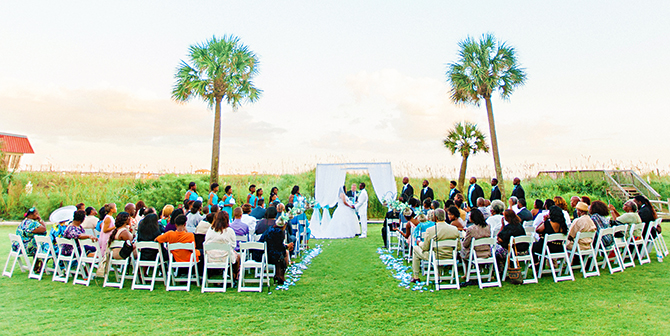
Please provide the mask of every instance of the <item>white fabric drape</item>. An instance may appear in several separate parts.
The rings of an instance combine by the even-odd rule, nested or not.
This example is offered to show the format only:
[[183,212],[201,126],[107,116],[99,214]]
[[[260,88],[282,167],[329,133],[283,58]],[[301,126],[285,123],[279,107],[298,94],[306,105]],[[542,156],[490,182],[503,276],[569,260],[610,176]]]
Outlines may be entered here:
[[397,189],[395,180],[392,171],[390,163],[384,164],[370,164],[368,167],[368,172],[375,192],[380,203],[388,202],[389,203],[395,199],[397,195]]
[[346,171],[339,165],[321,165],[317,165],[316,174],[315,197],[317,202],[323,207],[327,206],[330,207],[334,207],[337,203],[340,191],[345,183]]
[[320,236],[321,230],[321,216],[320,214],[321,210],[317,208],[313,208],[313,213],[309,222],[310,230],[311,230],[311,234],[316,237]]

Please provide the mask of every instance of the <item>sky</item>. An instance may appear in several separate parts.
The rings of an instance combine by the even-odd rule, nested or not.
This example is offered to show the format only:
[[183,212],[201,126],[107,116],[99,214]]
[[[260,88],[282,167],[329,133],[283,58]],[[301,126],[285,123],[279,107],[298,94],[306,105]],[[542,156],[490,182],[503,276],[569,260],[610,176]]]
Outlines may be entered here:
[[[103,2],[79,1],[11,1],[0,12],[0,132],[28,135],[36,154],[23,157],[22,166],[27,169],[187,172],[210,167],[214,112],[198,99],[182,105],[170,99],[176,67],[187,58],[188,47],[216,36],[235,35],[261,60],[255,84],[264,92],[256,103],[242,105],[235,113],[228,105],[222,108],[221,174],[291,173],[313,169],[317,163],[348,162],[392,162],[395,175],[457,177],[461,158],[445,149],[441,140],[456,121],[474,121],[485,134],[489,134],[485,107],[456,105],[449,100],[449,86],[445,74],[448,64],[457,60],[459,42],[469,36],[477,38],[489,32],[515,48],[521,66],[527,72],[526,84],[516,89],[509,100],[492,99],[504,174],[530,176],[541,170],[588,168],[629,168],[670,171],[668,150],[666,94],[669,88],[670,3],[661,1],[504,1],[339,1],[125,1]],[[469,159],[468,175],[493,176],[493,155],[482,153]]]

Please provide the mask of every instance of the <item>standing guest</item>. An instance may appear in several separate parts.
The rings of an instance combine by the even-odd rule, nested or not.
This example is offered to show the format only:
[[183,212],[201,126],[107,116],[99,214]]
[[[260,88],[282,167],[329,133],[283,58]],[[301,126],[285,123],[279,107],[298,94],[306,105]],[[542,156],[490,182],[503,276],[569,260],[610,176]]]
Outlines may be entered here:
[[230,219],[231,217],[232,219],[232,211],[235,205],[235,200],[232,195],[232,186],[228,185],[224,189],[225,194],[222,201],[222,210],[228,213]]
[[[234,232],[236,236],[242,236],[248,239],[250,230],[247,224],[245,224],[242,220],[243,211],[241,207],[238,207],[233,210],[233,214],[234,218],[230,225]],[[235,250],[239,252],[239,242],[235,246]]]
[[100,256],[105,255],[109,240],[112,233],[115,229],[115,221],[114,217],[117,212],[117,208],[115,203],[109,203],[104,206],[104,210],[99,213],[102,221],[101,228],[98,240],[99,246]]
[[[46,235],[46,226],[44,222],[41,218],[36,208],[32,207],[24,215],[24,219],[18,226],[15,233],[17,235],[21,238],[25,249],[28,256],[34,256],[37,250],[37,245],[34,236],[37,235]],[[13,251],[19,251],[19,244],[15,243],[11,246]]]
[[98,215],[97,211],[92,207],[87,207],[85,210],[85,214],[86,216],[81,226],[82,228],[87,229],[95,229],[97,225],[98,221],[97,215]]
[[[509,245],[512,237],[525,236],[526,234],[521,222],[521,219],[510,209],[504,211],[503,215],[505,224],[497,235],[497,242],[498,244],[495,249],[495,253],[499,268],[504,267],[508,253]],[[528,255],[529,243],[520,243],[516,245],[516,253],[520,255]]]
[[402,181],[403,185],[402,191],[400,196],[399,199],[401,202],[407,203],[414,194],[414,192],[413,188],[409,183],[409,179],[408,177],[404,177]]
[[[116,240],[122,240],[126,242],[126,244],[133,246],[133,254],[137,254],[134,249],[134,245],[132,242],[134,237],[130,230],[130,219],[132,216],[128,213],[124,211],[119,213],[116,217],[115,222],[115,228],[110,236],[109,240],[107,244],[107,249],[110,249],[112,243]],[[110,254],[113,259],[120,260],[127,259],[131,254],[125,255],[123,248],[120,247],[118,248],[111,249]]]
[[[534,243],[532,249],[536,264],[539,262],[539,258],[537,254],[541,255],[542,253],[544,242],[544,236],[547,235],[557,233],[567,234],[568,230],[562,210],[558,206],[552,205],[549,209],[549,218],[537,227],[536,232],[543,235],[538,241]],[[563,251],[563,246],[561,242],[555,241],[548,244],[549,251],[552,253],[557,253]]]
[[[472,225],[466,229],[466,235],[462,243],[462,248],[460,253],[463,260],[469,260],[470,252],[470,247],[473,239],[486,238],[491,238],[491,231],[490,227],[486,222],[483,215],[477,208],[471,210],[470,215],[470,220],[475,225]],[[474,247],[478,258],[487,258],[491,256],[491,250],[490,246],[482,246]]]
[[[257,220],[253,217],[251,215],[252,209],[250,204],[244,204],[242,207],[242,215],[241,219],[243,223],[247,225],[249,229],[249,232],[254,232]],[[262,208],[261,204],[256,208]]]
[[300,189],[298,185],[295,185],[292,189],[291,194],[289,197],[287,204],[289,207],[289,209],[292,208],[294,203],[301,201],[302,197],[300,193]]
[[512,192],[512,196],[516,196],[518,200],[519,199],[525,199],[525,192],[523,188],[520,183],[520,180],[517,176],[515,179],[514,177],[513,183],[514,187]]
[[468,204],[470,208],[475,208],[477,199],[481,197],[482,198],[484,197],[484,193],[481,187],[477,184],[476,185],[477,180],[475,177],[471,177],[469,181],[470,185],[468,189]]
[[293,251],[294,243],[284,244],[285,238],[286,222],[282,219],[280,219],[265,231],[259,240],[259,242],[265,242],[267,247],[267,259],[269,264],[275,265],[275,275],[273,279],[280,285],[283,285],[285,281],[285,273],[289,260],[289,251]]
[[263,190],[262,188],[258,188],[256,191],[256,203],[254,204],[252,204],[252,209],[254,209],[257,207],[261,206],[261,200],[263,200]]
[[498,186],[498,182],[497,178],[492,178],[491,183],[492,188],[490,197],[489,199],[491,202],[495,200],[500,200],[502,197],[501,193]]
[[[140,221],[138,225],[137,236],[137,241],[140,242],[144,241],[153,242],[156,238],[162,234],[158,221],[157,215],[152,213],[153,214],[148,214]],[[152,249],[148,249],[141,252],[140,257],[139,255],[140,260],[155,260],[158,251]]]
[[524,222],[529,221],[533,221],[533,216],[531,212],[526,208],[526,200],[524,199],[519,199],[517,205],[518,203],[518,208],[519,210],[517,214],[520,219]]
[[515,196],[511,196],[508,201],[509,207],[509,209],[513,210],[517,215],[519,211],[518,202],[518,198]]
[[483,197],[479,197],[477,200],[477,208],[483,215],[485,219],[488,219],[491,215],[490,208],[486,205],[486,201]]
[[457,182],[452,180],[450,183],[449,188],[450,186],[449,200],[454,200],[456,195],[461,193],[460,192],[456,187],[457,187]]
[[186,193],[185,192],[184,200],[195,201],[197,200],[199,196],[198,195],[196,191],[197,187],[195,182],[190,182],[188,186],[188,189]]
[[[93,235],[89,235],[85,234],[85,229],[81,226],[86,217],[85,211],[78,210],[74,214],[72,222],[68,225],[63,234],[63,238],[69,239],[73,239],[76,241],[77,249],[79,246],[79,239],[90,239],[95,242],[98,239]],[[71,245],[64,245],[63,251],[63,255],[68,256],[72,254],[73,246]],[[84,246],[87,257],[90,253],[94,253],[97,249],[93,246],[90,246],[86,245],[88,246]]]
[[246,203],[251,205],[253,209],[256,206],[257,198],[255,194],[256,190],[256,185],[252,184],[249,188],[249,194],[248,194]]
[[278,188],[276,187],[272,187],[274,188],[271,188],[270,196],[268,206],[272,205],[276,205],[276,203],[281,203],[281,202],[278,197]]
[[534,206],[532,210],[531,209],[531,213],[533,216],[533,221],[537,216],[543,209],[544,204],[541,199],[536,199],[534,202]]
[[346,194],[352,203],[355,203],[355,199],[357,194],[357,185],[354,183],[352,183],[351,188]]
[[455,206],[452,206],[447,209],[447,214],[449,218],[451,226],[452,225],[459,229],[461,231],[465,229],[466,224],[462,218],[461,217],[461,210],[459,209]]
[[130,215],[129,220],[129,226],[130,232],[134,234],[136,231],[138,222],[136,219],[136,211],[135,204],[131,203],[127,203],[125,207],[124,206],[124,211],[128,213]]
[[422,184],[423,188],[420,193],[420,199],[422,202],[427,199],[434,200],[434,194],[433,189],[429,187],[429,181],[427,180],[423,180]]
[[257,223],[256,227],[255,234],[259,235],[264,233],[269,227],[273,226],[276,220],[277,216],[277,209],[274,207],[269,207],[266,212],[265,217]]
[[[593,232],[597,230],[596,226],[592,219],[588,216],[589,206],[582,202],[578,202],[575,206],[575,210],[577,211],[577,216],[574,221],[569,230],[567,239],[568,239],[566,247],[568,250],[572,250],[576,236],[578,232]],[[580,238],[578,243],[581,249],[587,250],[591,248],[593,239],[591,238]]]
[[135,205],[136,214],[135,216],[135,220],[136,220],[138,224],[140,220],[145,216],[145,212],[147,208],[145,203],[143,200],[139,200]]
[[219,189],[219,184],[217,183],[212,183],[210,186],[210,192],[208,196],[208,201],[207,205],[210,210],[213,205],[218,205],[219,199],[218,195]]
[[503,218],[504,220],[503,214],[505,210],[505,204],[500,200],[494,200],[491,204],[491,216],[486,220],[489,225],[491,230],[491,236],[494,237],[499,234],[503,225]]
[[202,201],[195,201],[191,207],[190,212],[186,216],[187,220],[186,224],[186,228],[188,232],[195,232],[195,229],[199,223],[203,220],[204,216],[200,212],[202,205]]
[[[419,277],[421,273],[420,260],[428,260],[431,243],[434,239],[439,240],[451,240],[456,239],[457,242],[456,251],[460,250],[460,234],[458,228],[445,222],[445,211],[442,209],[436,209],[435,214],[436,224],[425,231],[425,239],[420,240],[417,244],[418,248],[413,249],[412,256],[412,272],[413,274],[411,282],[416,282],[421,281]],[[437,258],[442,259],[451,259],[455,250],[450,247],[444,246],[437,249]]]
[[[609,215],[609,211],[607,205],[601,201],[597,200],[592,202],[589,208],[589,214],[597,229],[599,235],[601,229],[606,229],[610,227],[610,220],[606,217]],[[612,235],[607,235],[602,237],[603,243],[606,249],[613,244],[614,240]]]
[[266,211],[264,207],[264,199],[260,199],[257,207],[252,210],[250,214],[250,216],[256,219],[256,220],[260,220],[264,218]]
[[570,200],[570,205],[573,210],[573,214],[572,215],[573,219],[577,219],[578,217],[577,213],[576,206],[581,200],[578,196],[572,196]]
[[[227,212],[219,212],[216,215],[211,226],[208,230],[205,236],[204,244],[215,243],[222,243],[227,244],[233,248],[236,246],[236,239],[234,230],[229,225],[229,218]],[[209,262],[216,263],[221,263],[225,262],[228,255],[226,250],[209,250],[207,254]],[[240,262],[240,255],[233,249],[230,258],[233,264],[233,279],[235,282],[238,278]]]
[[174,210],[174,206],[169,204],[168,204],[163,207],[163,208],[161,212],[161,218],[159,223],[160,229],[161,227],[161,232],[165,232],[168,224],[170,222],[171,216]]
[[[186,216],[180,214],[173,220],[177,230],[167,232],[155,238],[155,241],[161,243],[195,243],[195,237],[193,233],[187,232],[186,227]],[[171,252],[176,262],[189,262],[191,257],[192,252],[189,250],[181,250],[175,250]],[[196,249],[196,261],[199,261],[200,251]]]

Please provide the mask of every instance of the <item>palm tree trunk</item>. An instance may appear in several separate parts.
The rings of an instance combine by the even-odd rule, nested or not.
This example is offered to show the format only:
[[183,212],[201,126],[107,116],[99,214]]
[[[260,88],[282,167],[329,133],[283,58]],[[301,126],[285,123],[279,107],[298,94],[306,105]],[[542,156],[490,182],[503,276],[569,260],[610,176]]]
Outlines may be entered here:
[[459,177],[458,184],[461,189],[460,189],[464,194],[465,192],[465,184],[464,186],[467,166],[467,163],[468,155],[464,155],[466,156],[462,156],[462,161],[459,173]]
[[490,132],[491,142],[491,146],[493,154],[496,177],[498,180],[498,185],[501,193],[502,199],[505,199],[505,193],[504,188],[503,177],[499,155],[497,137],[491,101],[490,97],[486,97],[485,99],[488,118]]
[[221,104],[222,98],[217,97],[215,100],[215,113],[213,134],[212,153],[211,165],[210,174],[210,184],[214,183],[218,183],[218,178],[220,150],[220,144],[221,122]]

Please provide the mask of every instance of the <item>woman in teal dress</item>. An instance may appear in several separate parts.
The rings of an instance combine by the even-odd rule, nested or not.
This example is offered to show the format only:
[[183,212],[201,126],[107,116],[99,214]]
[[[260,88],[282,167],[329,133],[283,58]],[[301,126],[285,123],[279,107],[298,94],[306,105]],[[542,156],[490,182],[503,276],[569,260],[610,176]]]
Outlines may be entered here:
[[196,183],[194,182],[190,182],[188,188],[189,188],[184,197],[184,200],[195,201],[197,200],[199,196],[198,195],[196,191]]
[[[37,249],[37,245],[34,236],[37,235],[46,235],[46,225],[39,215],[38,211],[34,208],[30,208],[24,215],[24,220],[17,226],[16,233],[21,239],[28,256],[34,256]],[[11,246],[13,251],[18,251],[19,248],[19,244],[15,243]]]
[[232,186],[229,185],[224,188],[225,194],[225,195],[220,203],[219,201],[219,206],[225,211],[229,214],[229,218],[233,218],[232,215],[233,209],[235,205],[235,201],[232,195]]
[[212,183],[210,187],[210,192],[208,198],[208,206],[211,211],[211,205],[217,205],[219,201],[219,198],[217,194],[219,190],[219,184],[217,183]]
[[252,209],[256,207],[257,199],[256,195],[255,194],[256,190],[256,186],[252,184],[249,188],[249,193],[247,197],[247,203],[251,205]]
[[260,188],[258,190],[257,188],[256,195],[255,204],[252,204],[252,208],[253,208],[257,207],[260,202],[259,201],[263,199],[262,194],[263,196],[263,190],[264,189]]

